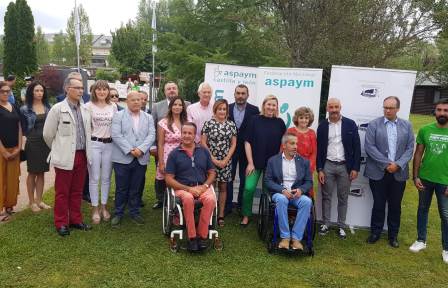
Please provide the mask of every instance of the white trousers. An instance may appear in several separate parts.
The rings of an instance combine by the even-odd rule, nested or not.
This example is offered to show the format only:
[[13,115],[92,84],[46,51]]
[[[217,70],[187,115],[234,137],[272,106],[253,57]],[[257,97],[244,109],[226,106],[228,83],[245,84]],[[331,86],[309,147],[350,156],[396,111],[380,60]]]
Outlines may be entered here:
[[111,182],[112,162],[112,153],[113,143],[104,143],[96,141],[91,141],[91,163],[88,167],[89,175],[89,189],[91,200],[92,206],[97,207],[99,203],[99,183],[101,178],[101,204],[106,205],[107,203],[110,187]]

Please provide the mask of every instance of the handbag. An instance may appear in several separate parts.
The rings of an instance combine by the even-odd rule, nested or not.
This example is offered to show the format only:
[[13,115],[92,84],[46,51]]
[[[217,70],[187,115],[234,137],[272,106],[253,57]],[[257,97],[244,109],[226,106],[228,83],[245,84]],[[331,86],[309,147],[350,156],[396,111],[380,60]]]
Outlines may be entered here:
[[20,162],[26,161],[27,159],[26,151],[25,150],[21,150],[20,153]]

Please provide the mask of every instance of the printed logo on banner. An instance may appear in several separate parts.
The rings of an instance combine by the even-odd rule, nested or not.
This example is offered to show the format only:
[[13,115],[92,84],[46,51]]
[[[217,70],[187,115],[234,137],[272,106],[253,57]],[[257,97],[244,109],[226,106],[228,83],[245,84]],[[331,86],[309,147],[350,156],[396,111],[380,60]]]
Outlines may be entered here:
[[253,72],[247,71],[247,69],[255,69],[257,68],[245,67],[246,71],[242,71],[243,66],[221,65],[216,65],[213,69],[212,79],[213,83],[217,84],[222,85],[222,87],[216,88],[214,92],[214,99],[216,100],[225,98],[225,91],[224,87],[230,86],[234,87],[240,84],[244,84],[250,87],[256,86],[257,74]]

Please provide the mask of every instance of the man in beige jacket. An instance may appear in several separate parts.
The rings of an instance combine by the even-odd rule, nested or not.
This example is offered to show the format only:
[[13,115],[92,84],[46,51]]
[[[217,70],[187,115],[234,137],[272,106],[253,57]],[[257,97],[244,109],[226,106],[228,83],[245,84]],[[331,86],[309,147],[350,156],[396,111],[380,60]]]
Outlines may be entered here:
[[44,126],[43,135],[46,144],[50,147],[49,162],[55,169],[56,174],[55,183],[55,187],[54,224],[59,235],[66,236],[70,234],[69,228],[84,230],[90,230],[92,227],[84,223],[82,219],[81,209],[82,195],[85,179],[87,167],[87,162],[90,158],[89,152],[90,148],[91,126],[90,115],[80,100],[83,93],[83,86],[82,82],[74,78],[67,78],[64,82],[64,88],[67,97],[61,102],[54,105],[49,112]]

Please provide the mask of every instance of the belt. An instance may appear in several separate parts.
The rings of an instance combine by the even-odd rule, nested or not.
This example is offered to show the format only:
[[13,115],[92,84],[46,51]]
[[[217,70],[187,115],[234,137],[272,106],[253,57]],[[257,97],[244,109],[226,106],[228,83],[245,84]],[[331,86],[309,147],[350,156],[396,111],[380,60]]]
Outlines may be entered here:
[[327,159],[327,161],[328,161],[333,164],[338,165],[343,165],[347,162],[345,161],[335,161]]
[[100,138],[92,136],[91,139],[92,141],[96,141],[104,143],[112,143],[112,138]]

